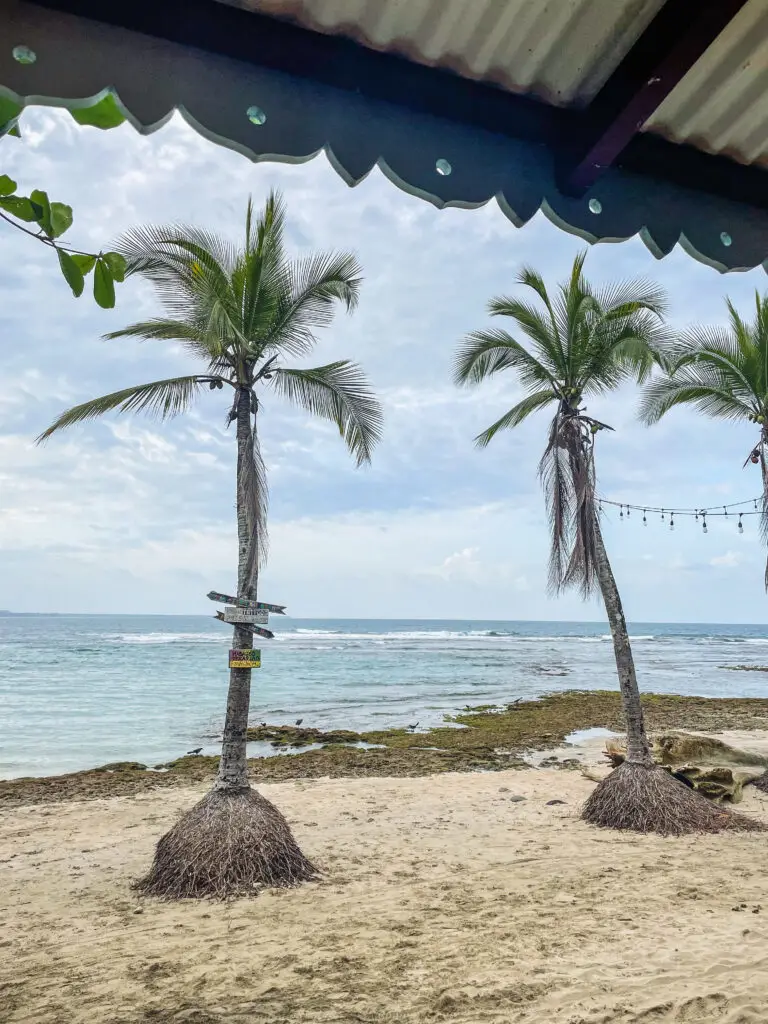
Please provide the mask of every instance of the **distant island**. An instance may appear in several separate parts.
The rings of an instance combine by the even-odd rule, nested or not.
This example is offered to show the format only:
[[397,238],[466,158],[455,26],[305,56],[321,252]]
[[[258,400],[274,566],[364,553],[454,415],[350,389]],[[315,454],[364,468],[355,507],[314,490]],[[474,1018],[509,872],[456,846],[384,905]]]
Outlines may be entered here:
[[15,612],[13,611],[0,609],[0,617],[23,617],[46,616],[58,616],[63,613],[45,612],[47,613],[35,612]]

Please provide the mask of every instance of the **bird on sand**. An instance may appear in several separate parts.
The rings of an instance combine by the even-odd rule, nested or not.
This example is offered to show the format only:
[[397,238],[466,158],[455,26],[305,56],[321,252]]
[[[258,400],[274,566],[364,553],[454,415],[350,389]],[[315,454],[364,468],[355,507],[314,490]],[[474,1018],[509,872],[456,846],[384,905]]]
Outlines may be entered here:
[[301,726],[302,722],[303,722],[303,718],[300,718],[295,721],[295,725],[298,727]]
[[412,724],[411,724],[406,727],[412,732],[415,731],[415,730],[419,724],[419,722],[416,723]]
[[199,747],[194,749],[187,752],[187,755],[195,755],[200,754],[203,748]]

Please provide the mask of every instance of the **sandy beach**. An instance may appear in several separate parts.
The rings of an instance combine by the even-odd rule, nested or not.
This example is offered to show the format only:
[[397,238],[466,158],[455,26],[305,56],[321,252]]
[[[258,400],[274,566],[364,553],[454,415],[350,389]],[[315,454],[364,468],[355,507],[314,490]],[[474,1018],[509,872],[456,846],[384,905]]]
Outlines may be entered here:
[[[587,1024],[714,1021],[754,1024],[768,1020],[768,895],[765,882],[765,836],[741,834],[672,839],[600,831],[578,821],[578,809],[594,785],[579,772],[547,768],[409,778],[322,779],[263,785],[261,790],[285,812],[304,851],[324,870],[321,882],[233,903],[160,903],[136,897],[129,884],[148,866],[156,838],[205,791],[203,786],[153,790],[130,796],[15,807],[0,816],[1,909],[0,1020],[17,1024],[132,1024],[140,1022],[365,1022],[369,1024],[428,1021]],[[739,809],[768,822],[768,796],[749,788]],[[731,733],[722,738],[766,750],[765,733]],[[599,740],[580,750],[586,760],[595,759]]]

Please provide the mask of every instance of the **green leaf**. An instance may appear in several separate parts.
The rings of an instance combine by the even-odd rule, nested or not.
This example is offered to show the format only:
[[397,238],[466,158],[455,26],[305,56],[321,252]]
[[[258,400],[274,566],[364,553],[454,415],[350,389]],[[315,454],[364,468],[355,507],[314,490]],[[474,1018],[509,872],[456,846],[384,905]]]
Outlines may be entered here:
[[73,220],[72,208],[65,204],[57,202],[52,202],[50,207],[51,237],[56,238],[60,236],[71,227]]
[[39,216],[42,212],[41,208],[26,197],[16,196],[0,196],[0,208],[11,214],[11,215],[20,220],[31,223],[37,221]]
[[0,195],[5,196],[13,194],[16,190],[18,184],[7,175],[4,174],[0,176]]
[[109,268],[113,278],[120,283],[124,281],[127,269],[127,263],[123,256],[115,252],[106,252],[102,258]]
[[0,124],[7,131],[9,123],[15,123],[23,108],[22,104],[5,96],[0,96]]
[[[8,130],[6,134],[12,137],[21,139],[21,133],[18,124],[14,124],[13,127]],[[4,134],[0,130],[0,135]]]
[[97,257],[93,255],[83,254],[72,254],[71,258],[84,276],[90,273],[97,261]]
[[103,259],[99,259],[96,264],[94,275],[94,297],[99,306],[106,309],[113,308],[115,304],[115,300],[114,281],[109,266],[105,263]]
[[52,233],[51,214],[50,202],[47,193],[41,190],[32,190],[30,197],[31,202],[41,208],[41,212],[36,218],[42,229],[49,237],[53,237]]
[[82,293],[84,289],[84,277],[82,272],[72,256],[63,250],[58,249],[57,252],[61,270],[75,297],[79,297]]
[[112,93],[108,93],[102,99],[92,106],[70,110],[71,115],[80,125],[91,126],[104,130],[118,126],[125,121],[125,117],[120,110]]

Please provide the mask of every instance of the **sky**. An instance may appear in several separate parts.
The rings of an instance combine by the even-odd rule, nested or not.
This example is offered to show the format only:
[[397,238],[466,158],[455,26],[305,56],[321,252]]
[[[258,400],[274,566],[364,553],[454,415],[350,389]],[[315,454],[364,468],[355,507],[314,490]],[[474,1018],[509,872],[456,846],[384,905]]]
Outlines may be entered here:
[[[451,384],[451,359],[466,332],[494,324],[485,311],[490,297],[515,292],[515,272],[524,263],[536,266],[551,286],[563,279],[584,242],[561,231],[540,214],[517,230],[493,202],[478,210],[438,209],[399,190],[376,169],[353,190],[343,183],[322,153],[304,164],[255,163],[199,137],[179,116],[146,138],[127,124],[107,132],[79,127],[65,111],[30,109],[23,115],[23,140],[3,140],[2,168],[27,189],[42,187],[76,212],[69,244],[97,250],[137,223],[191,222],[238,239],[249,194],[260,205],[272,187],[283,191],[288,207],[287,244],[296,255],[319,249],[355,250],[365,271],[359,308],[321,332],[315,362],[352,357],[364,367],[383,404],[386,430],[370,467],[356,468],[336,430],[270,396],[263,407],[261,430],[271,489],[269,560],[259,594],[297,617],[349,617],[600,620],[599,600],[583,603],[577,593],[552,598],[546,593],[547,521],[535,470],[549,422],[544,411],[478,452],[472,438],[521,397],[513,374],[465,391]],[[195,370],[189,356],[171,343],[101,340],[104,333],[160,312],[153,292],[139,279],[118,286],[116,309],[101,311],[89,297],[73,298],[47,248],[0,223],[0,608],[39,612],[208,614],[208,590],[230,591],[235,581],[234,442],[224,392],[207,393],[190,413],[166,423],[117,415],[71,429],[38,448],[32,440],[66,407],[119,388]],[[711,520],[707,536],[694,520],[679,520],[675,530],[651,515],[647,524],[608,513],[604,533],[630,621],[765,622],[768,603],[763,586],[765,557],[751,517],[740,536],[734,518]],[[741,467],[755,439],[750,429],[678,410],[650,429],[636,422],[637,389],[629,386],[589,407],[616,432],[600,436],[598,475],[603,497],[643,505],[708,506],[751,498],[760,491],[757,470]],[[764,272],[721,275],[677,249],[660,262],[636,239],[591,247],[585,269],[594,282],[648,276],[668,289],[673,327],[724,322],[726,294],[747,314],[756,289],[768,290]]]

